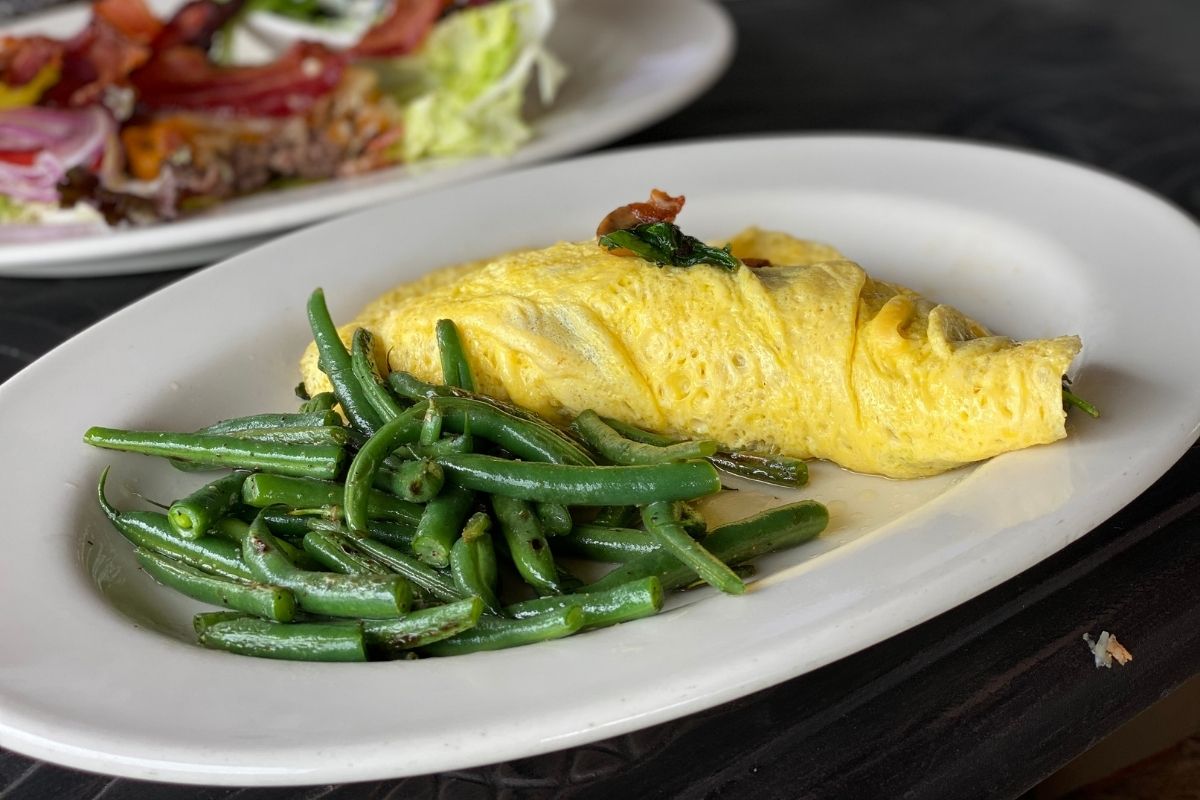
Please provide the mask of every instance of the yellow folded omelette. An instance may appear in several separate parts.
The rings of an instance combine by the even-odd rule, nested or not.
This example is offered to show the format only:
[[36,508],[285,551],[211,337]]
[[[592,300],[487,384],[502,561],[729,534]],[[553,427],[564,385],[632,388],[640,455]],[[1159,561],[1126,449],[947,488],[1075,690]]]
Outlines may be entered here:
[[[565,243],[443,269],[380,296],[340,331],[347,342],[357,326],[371,330],[389,366],[437,383],[441,376],[434,331],[438,319],[452,319],[459,328],[479,391],[518,403],[564,424],[584,408],[668,435],[714,438],[727,446],[827,459],[852,470],[900,478],[923,476],[1065,436],[1061,379],[1082,345],[1076,336],[1021,342],[998,336],[953,308],[932,302],[906,288],[874,279],[832,247],[752,228],[729,240],[736,257],[768,259],[773,266],[727,270],[709,266],[665,267],[608,252],[593,241]],[[300,363],[310,393],[329,388],[311,345]]]

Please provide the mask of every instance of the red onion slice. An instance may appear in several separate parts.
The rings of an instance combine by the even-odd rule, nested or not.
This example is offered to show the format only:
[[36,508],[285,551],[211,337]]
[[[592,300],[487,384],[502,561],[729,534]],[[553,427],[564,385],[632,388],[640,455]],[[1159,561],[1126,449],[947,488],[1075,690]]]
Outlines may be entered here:
[[[27,107],[0,111],[0,194],[19,200],[39,202],[56,202],[58,198],[56,186],[67,171],[75,166],[95,164],[114,135],[115,126],[108,114],[99,107],[76,109],[55,109]],[[36,151],[29,163],[22,163],[27,159],[4,159],[3,152],[17,153]]]

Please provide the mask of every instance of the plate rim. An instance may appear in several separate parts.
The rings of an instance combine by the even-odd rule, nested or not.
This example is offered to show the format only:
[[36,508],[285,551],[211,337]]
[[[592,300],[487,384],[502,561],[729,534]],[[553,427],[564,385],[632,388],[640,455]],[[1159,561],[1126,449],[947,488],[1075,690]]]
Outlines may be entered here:
[[[692,147],[701,148],[719,146],[752,144],[761,147],[765,141],[784,142],[844,142],[850,140],[870,142],[911,142],[920,146],[935,145],[951,145],[956,148],[1008,152],[1017,155],[1055,163],[1059,166],[1111,180],[1113,176],[1107,174],[1103,171],[1063,159],[1023,150],[1019,148],[999,147],[936,137],[914,136],[891,136],[875,134],[811,134],[795,136],[751,136],[702,140],[691,140],[681,143],[665,143],[642,147],[630,148],[586,156],[572,160],[492,177],[486,180],[490,183],[509,181],[523,175],[528,179],[531,174],[547,172],[581,162],[585,165],[596,161],[618,159],[646,151],[656,151],[666,148]],[[669,713],[665,716],[648,715],[648,721],[635,724],[618,725],[595,735],[587,732],[577,732],[573,735],[556,740],[552,745],[539,750],[522,750],[518,753],[501,754],[501,759],[544,752],[566,746],[574,746],[610,736],[707,708],[731,698],[719,697],[715,700],[710,696],[688,705],[677,713]],[[43,359],[47,359],[90,331],[117,318],[137,313],[136,309],[147,303],[160,292],[155,292],[131,306],[103,320],[59,346],[0,386],[0,408],[4,405],[14,382],[19,384],[30,379],[24,376],[32,372]],[[1150,200],[1175,215],[1177,221],[1185,222],[1196,244],[1200,244],[1200,229],[1193,220],[1169,202],[1133,182],[1117,177],[1117,181],[1126,189],[1132,189],[1141,200]],[[221,780],[222,774],[196,774],[194,783],[218,783],[228,785],[299,785],[313,782],[313,775],[308,773],[293,775],[290,781],[256,780],[251,784],[240,783],[235,780]],[[96,769],[96,761],[87,761],[88,755],[71,752],[66,760],[61,750],[53,750],[56,744],[37,742],[31,738],[20,742],[37,751],[40,744],[50,747],[58,762],[86,769]],[[347,224],[344,218],[329,221],[294,235],[263,246],[262,251],[277,247],[282,242],[307,236],[316,236],[328,226]],[[131,772],[121,771],[129,765],[122,764],[115,774],[161,780],[169,779],[184,782],[194,782],[175,776],[165,776],[159,773],[148,774],[145,767],[130,767]],[[34,757],[47,758],[47,753],[31,752],[7,740],[15,732],[5,723],[0,723],[0,741],[5,746]],[[1191,430],[1184,435],[1179,451],[1169,458],[1172,465],[1200,433],[1200,428],[1194,423]],[[257,248],[223,263],[213,270],[205,270],[216,275],[223,269],[235,269],[231,264],[246,258],[260,258]],[[356,771],[335,779],[340,780],[365,780],[374,776]],[[1121,507],[1139,496],[1153,480],[1155,476],[1146,480],[1137,492],[1122,502]],[[954,606],[947,606],[924,617],[909,622],[901,630],[905,629]],[[980,593],[991,586],[1015,576],[1018,572],[1001,577],[975,594]],[[460,191],[462,187],[446,187],[434,191],[450,193]],[[840,553],[843,558],[849,554],[844,547],[824,557],[834,557]],[[1086,534],[1093,526],[1089,525],[1079,535],[1064,542],[1060,547]],[[104,760],[104,756],[95,757],[109,769],[103,770],[112,772],[112,764]],[[823,663],[828,663],[860,648],[856,647]],[[368,209],[358,215],[364,216],[379,212]],[[248,775],[224,775],[227,778],[244,778]],[[397,205],[406,201],[400,200],[389,205]],[[394,773],[393,776],[418,773]],[[158,291],[170,291],[170,286]],[[0,692],[0,700],[4,700],[4,694]],[[786,680],[795,675],[778,679]],[[193,280],[189,278],[179,283]],[[771,681],[770,685],[780,681]],[[1051,553],[1061,548],[1055,548]]]

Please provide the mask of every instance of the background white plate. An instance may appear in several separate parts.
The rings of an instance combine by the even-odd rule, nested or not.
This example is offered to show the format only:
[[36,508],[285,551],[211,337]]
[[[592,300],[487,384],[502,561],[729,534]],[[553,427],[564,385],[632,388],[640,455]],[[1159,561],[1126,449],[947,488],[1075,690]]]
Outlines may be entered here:
[[[100,323],[0,386],[0,498],[6,517],[0,602],[0,746],[71,766],[150,779],[232,784],[291,784],[373,779],[476,765],[580,744],[693,712],[803,673],[902,631],[1005,580],[1076,539],[1134,497],[1170,466],[1198,435],[1200,376],[1192,351],[1200,333],[1192,299],[1200,295],[1200,233],[1183,214],[1129,184],[1062,162],[1000,149],[917,139],[813,136],[690,144],[600,155],[406,199],[287,237],[183,280]],[[346,319],[374,294],[435,266],[562,238],[587,238],[602,214],[654,186],[689,195],[683,226],[697,235],[716,238],[753,222],[831,241],[883,278],[904,282],[1021,338],[1076,331],[1085,343],[1076,390],[1105,410],[1102,421],[1072,418],[1069,440],[1008,455],[937,478],[904,482],[857,476],[818,463],[806,491],[832,508],[831,528],[816,544],[761,560],[759,579],[744,598],[690,592],[659,617],[538,646],[445,660],[347,665],[272,662],[201,650],[189,642],[192,604],[151,583],[96,509],[92,488],[102,464],[113,463],[112,498],[124,508],[139,503],[133,492],[164,500],[199,482],[149,459],[87,449],[78,439],[89,424],[187,430],[223,416],[292,407],[297,358],[306,341],[304,301],[312,286],[324,284],[336,319]],[[713,511],[727,517],[774,500],[743,491]]]
[[[446,164],[428,163],[238,199],[198,216],[146,228],[128,229],[34,244],[0,245],[0,275],[35,277],[90,276],[156,271],[178,266],[202,264],[231,255],[280,232],[416,192],[591,148],[642,128],[671,114],[704,91],[724,70],[732,54],[734,30],[726,12],[710,0],[605,0],[605,2],[564,2],[549,40],[550,49],[567,64],[570,74],[553,106],[545,110],[532,103],[530,116],[535,138],[508,158],[483,157]],[[1,29],[1,33],[68,35],[82,27],[89,13],[85,7],[76,6],[39,15]],[[150,3],[161,16],[181,4],[181,0],[160,0]]]

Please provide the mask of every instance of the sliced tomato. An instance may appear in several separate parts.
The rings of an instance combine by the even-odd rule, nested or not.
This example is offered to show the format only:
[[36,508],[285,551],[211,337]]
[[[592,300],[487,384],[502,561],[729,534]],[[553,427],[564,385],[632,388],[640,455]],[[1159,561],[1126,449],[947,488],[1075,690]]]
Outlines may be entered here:
[[40,150],[32,149],[29,150],[0,150],[0,162],[12,165],[23,166],[32,166]]

